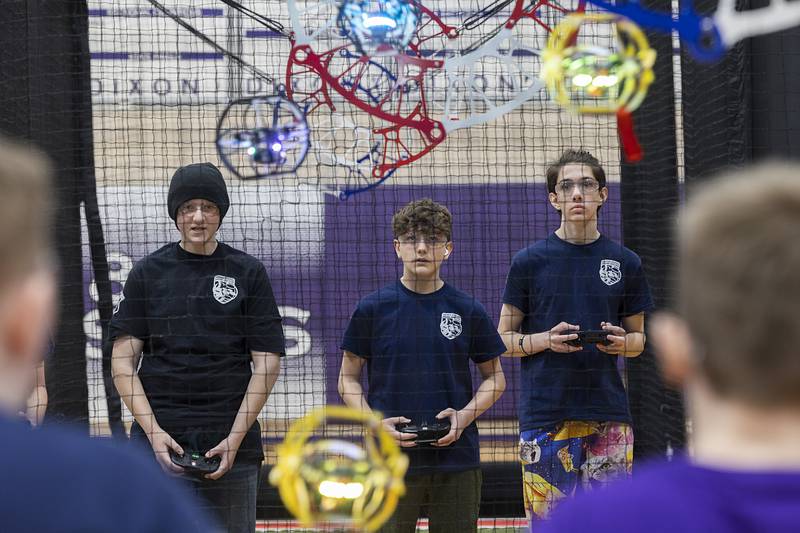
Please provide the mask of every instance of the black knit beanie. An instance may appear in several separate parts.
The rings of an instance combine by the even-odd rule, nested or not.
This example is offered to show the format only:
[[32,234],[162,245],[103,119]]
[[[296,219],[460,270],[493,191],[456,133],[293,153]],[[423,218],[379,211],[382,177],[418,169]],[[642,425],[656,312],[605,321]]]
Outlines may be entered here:
[[178,168],[171,179],[167,200],[169,215],[172,220],[176,221],[178,208],[184,203],[193,199],[203,199],[213,202],[220,210],[220,224],[229,208],[230,202],[225,182],[218,168],[210,163],[195,163]]

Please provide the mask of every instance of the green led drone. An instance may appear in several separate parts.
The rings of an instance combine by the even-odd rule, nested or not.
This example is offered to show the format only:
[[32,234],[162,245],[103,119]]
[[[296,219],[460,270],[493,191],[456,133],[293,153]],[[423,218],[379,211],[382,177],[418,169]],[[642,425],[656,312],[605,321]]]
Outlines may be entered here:
[[[547,47],[542,56],[543,60],[542,76],[556,101],[564,107],[579,113],[616,113],[624,111],[629,113],[639,107],[654,79],[653,67],[657,53],[650,46],[642,30],[630,20],[615,14],[589,14],[577,13],[570,15],[551,32]],[[610,29],[604,39],[603,28]],[[611,41],[611,46],[602,46]]]

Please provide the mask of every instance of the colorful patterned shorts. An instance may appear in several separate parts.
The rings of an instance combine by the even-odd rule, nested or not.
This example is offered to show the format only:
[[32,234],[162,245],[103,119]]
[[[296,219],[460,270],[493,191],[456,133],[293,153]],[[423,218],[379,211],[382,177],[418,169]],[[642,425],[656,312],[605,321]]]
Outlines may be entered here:
[[567,421],[554,425],[522,432],[520,436],[520,458],[523,474],[523,489],[526,511],[530,517],[544,518],[562,498],[573,495],[578,488],[587,489],[601,485],[614,477],[631,474],[633,459],[633,431],[629,425],[617,422],[589,422]]

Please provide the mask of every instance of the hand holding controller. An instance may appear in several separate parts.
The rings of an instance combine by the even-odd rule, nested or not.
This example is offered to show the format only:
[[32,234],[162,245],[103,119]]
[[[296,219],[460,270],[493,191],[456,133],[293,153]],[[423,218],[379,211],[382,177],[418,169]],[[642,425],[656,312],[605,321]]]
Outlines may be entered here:
[[570,331],[569,334],[577,334],[579,336],[575,339],[564,341],[564,344],[577,347],[581,347],[588,344],[600,344],[606,346],[613,343],[606,337],[611,333],[606,330],[582,330],[580,331]]
[[441,421],[436,421],[432,423],[422,422],[421,424],[403,423],[396,425],[396,428],[400,433],[416,435],[415,443],[429,445],[436,442],[445,436],[450,432],[451,425],[448,419]]
[[202,452],[186,450],[182,456],[178,454],[170,448],[169,453],[172,463],[183,468],[186,474],[202,477],[206,474],[215,472],[219,467],[221,460],[219,456],[214,456],[207,459]]

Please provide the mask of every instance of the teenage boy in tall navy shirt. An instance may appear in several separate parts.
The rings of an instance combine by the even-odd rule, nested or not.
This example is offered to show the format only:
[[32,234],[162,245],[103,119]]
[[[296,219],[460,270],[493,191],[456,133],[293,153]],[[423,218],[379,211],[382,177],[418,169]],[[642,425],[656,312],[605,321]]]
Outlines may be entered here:
[[[172,177],[167,200],[168,210],[182,236],[180,242],[168,244],[136,263],[127,280],[121,301],[111,323],[111,335],[115,339],[112,360],[115,386],[135,419],[130,438],[150,446],[163,470],[179,474],[184,470],[171,462],[169,450],[182,454],[190,450],[221,458],[217,470],[192,484],[218,516],[228,532],[255,531],[256,493],[263,453],[258,416],[278,376],[284,345],[281,320],[264,265],[257,259],[216,240],[217,231],[230,205],[226,185],[218,169],[209,163],[182,166]],[[137,372],[137,362],[142,355],[141,366]]]
[[[523,470],[523,490],[526,509],[530,517],[544,517],[560,499],[572,494],[578,486],[592,486],[614,476],[632,472],[633,433],[625,388],[618,367],[618,356],[637,357],[644,348],[644,315],[654,306],[638,255],[600,234],[597,213],[608,198],[605,173],[596,158],[584,151],[569,150],[547,169],[548,200],[561,216],[560,228],[544,240],[523,249],[514,256],[506,284],[499,327],[506,346],[506,356],[521,357],[522,384],[519,405],[520,431],[520,458]],[[604,329],[610,344],[573,346],[565,342],[578,338],[574,331]]]
[[[401,279],[363,298],[352,315],[342,342],[344,353],[339,380],[339,391],[346,404],[354,408],[383,413],[385,427],[410,456],[410,466],[406,481],[408,490],[391,519],[382,531],[414,531],[423,504],[427,504],[431,531],[476,531],[481,484],[479,445],[475,419],[497,400],[506,387],[499,356],[505,349],[483,306],[471,296],[444,282],[439,274],[442,265],[452,254],[452,216],[446,207],[424,198],[406,205],[393,217],[394,249],[404,266]],[[412,435],[397,432],[396,424],[431,422],[448,419],[451,425],[449,433],[430,446],[416,445]],[[477,391],[473,394],[469,361],[473,361],[483,379]],[[366,398],[359,379],[366,363],[368,392]]]

